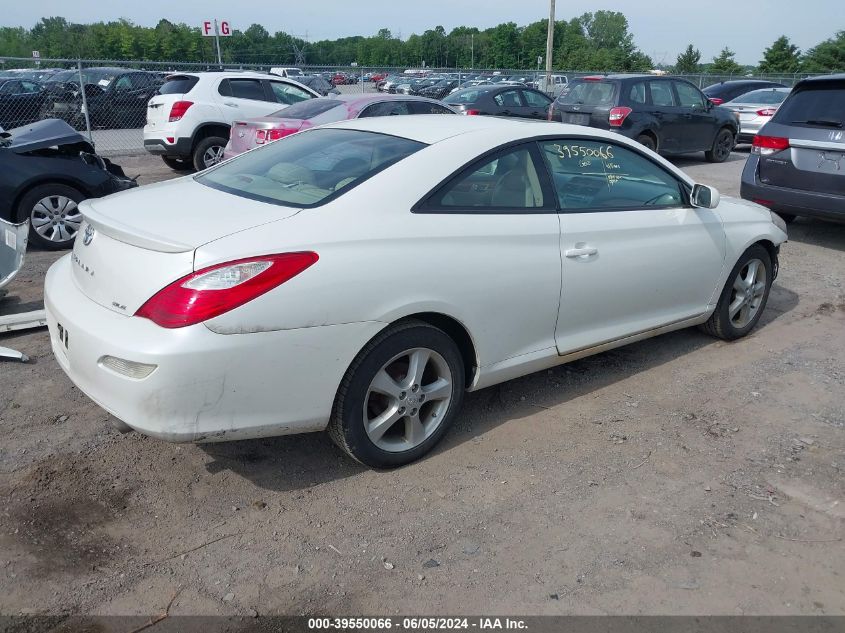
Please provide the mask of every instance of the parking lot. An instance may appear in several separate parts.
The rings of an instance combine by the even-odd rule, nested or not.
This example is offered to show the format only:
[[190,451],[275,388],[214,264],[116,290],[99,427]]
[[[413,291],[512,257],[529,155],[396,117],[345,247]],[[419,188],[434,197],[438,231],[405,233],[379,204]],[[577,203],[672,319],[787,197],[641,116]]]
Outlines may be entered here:
[[[749,337],[727,344],[692,329],[675,332],[470,394],[455,427],[431,456],[397,471],[369,471],[348,459],[322,434],[205,445],[176,445],[114,430],[108,414],[73,387],[52,357],[46,330],[2,336],[0,343],[25,351],[31,364],[1,363],[0,421],[4,438],[0,451],[0,613],[148,614],[162,612],[175,594],[170,614],[414,613],[427,613],[636,614],[845,614],[843,469],[845,465],[845,225],[798,219],[781,254],[781,269],[759,327]],[[22,310],[39,307],[45,270],[63,253],[32,250],[21,276],[9,288],[12,303]],[[737,195],[746,149],[719,165],[688,158],[674,161],[699,181],[717,186],[723,195]],[[119,160],[143,184],[176,176],[158,158],[136,156]]]

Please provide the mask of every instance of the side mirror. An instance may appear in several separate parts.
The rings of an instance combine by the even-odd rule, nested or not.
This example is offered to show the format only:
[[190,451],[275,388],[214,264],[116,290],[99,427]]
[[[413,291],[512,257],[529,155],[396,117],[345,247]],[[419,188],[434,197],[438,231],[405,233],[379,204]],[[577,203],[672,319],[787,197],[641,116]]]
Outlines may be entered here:
[[699,184],[695,184],[692,191],[691,202],[694,207],[713,209],[719,205],[720,197],[718,190],[713,187]]

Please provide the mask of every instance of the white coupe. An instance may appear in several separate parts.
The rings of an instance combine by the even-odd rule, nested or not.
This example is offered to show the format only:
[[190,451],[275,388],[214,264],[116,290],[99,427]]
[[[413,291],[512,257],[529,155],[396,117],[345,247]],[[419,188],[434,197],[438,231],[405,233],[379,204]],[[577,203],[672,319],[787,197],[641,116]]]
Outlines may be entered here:
[[697,325],[725,340],[745,336],[759,320],[777,271],[778,248],[788,238],[782,220],[759,205],[721,197],[655,154],[617,134],[579,126],[478,117],[434,116],[359,119],[302,132],[197,174],[80,204],[85,220],[72,253],[56,262],[47,274],[45,297],[52,347],[60,365],[79,388],[130,428],[169,441],[208,442],[324,430],[352,457],[372,467],[399,466],[426,454],[443,437],[459,410],[464,393],[661,333]]

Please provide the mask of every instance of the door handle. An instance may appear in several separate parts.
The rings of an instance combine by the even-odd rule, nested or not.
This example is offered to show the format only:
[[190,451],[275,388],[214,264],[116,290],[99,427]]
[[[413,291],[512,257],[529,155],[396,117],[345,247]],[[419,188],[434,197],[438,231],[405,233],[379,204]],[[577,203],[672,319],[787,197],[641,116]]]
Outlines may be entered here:
[[593,247],[583,247],[581,248],[568,249],[564,251],[565,257],[570,258],[586,257],[598,254],[598,249]]
[[224,105],[235,108],[239,107],[238,104],[231,102],[224,102]]

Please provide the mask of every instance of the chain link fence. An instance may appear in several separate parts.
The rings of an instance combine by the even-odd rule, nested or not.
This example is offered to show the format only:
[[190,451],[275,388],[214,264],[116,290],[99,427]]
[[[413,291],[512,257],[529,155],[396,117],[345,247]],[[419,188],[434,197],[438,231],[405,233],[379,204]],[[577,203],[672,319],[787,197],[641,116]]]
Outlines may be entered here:
[[[586,71],[553,71],[556,79],[546,87],[544,71],[520,69],[483,69],[329,66],[305,66],[281,69],[265,64],[223,64],[135,61],[13,58],[0,56],[0,127],[8,130],[48,118],[62,119],[91,139],[98,153],[107,156],[143,154],[143,128],[146,123],[148,100],[156,94],[168,75],[178,72],[233,71],[273,72],[287,74],[322,94],[335,93],[343,94],[373,92],[379,90],[403,92],[403,84],[423,75],[441,75],[456,86],[474,78],[508,79],[536,87],[555,97],[566,81],[597,73]],[[680,76],[703,88],[711,84],[750,76],[726,75],[686,74]],[[806,74],[754,75],[755,78],[777,81],[791,87]],[[271,91],[265,98],[270,102],[274,98]]]

